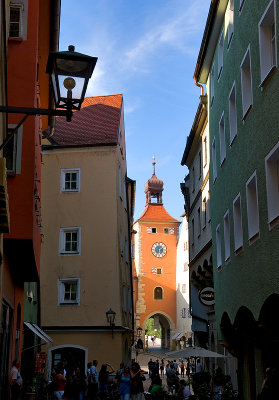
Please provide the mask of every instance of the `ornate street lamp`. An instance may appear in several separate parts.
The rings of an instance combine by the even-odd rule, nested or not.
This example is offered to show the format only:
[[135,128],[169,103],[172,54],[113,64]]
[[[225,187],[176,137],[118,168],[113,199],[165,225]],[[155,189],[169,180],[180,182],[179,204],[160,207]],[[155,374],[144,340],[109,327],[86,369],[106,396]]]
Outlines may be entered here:
[[89,79],[91,77],[97,61],[97,57],[92,57],[76,52],[74,46],[70,45],[68,51],[60,52],[51,52],[48,59],[46,71],[50,75],[54,96],[55,104],[57,108],[65,108],[67,111],[67,121],[71,121],[72,109],[79,110],[84,99]]
[[115,323],[114,324],[116,313],[117,312],[115,312],[110,308],[106,313],[107,322],[109,323],[111,327],[114,327]]
[[50,52],[48,59],[46,72],[50,74],[55,106],[60,109],[48,109],[21,107],[9,106],[0,106],[0,112],[22,114],[26,114],[14,130],[6,139],[0,147],[0,151],[6,145],[13,135],[26,119],[30,115],[66,116],[67,121],[70,122],[72,117],[72,110],[79,110],[84,99],[89,79],[91,77],[97,61],[97,57],[93,57],[75,52],[74,46],[69,46],[68,51],[58,52]]
[[137,337],[140,338],[143,330],[141,327],[138,327],[137,330]]

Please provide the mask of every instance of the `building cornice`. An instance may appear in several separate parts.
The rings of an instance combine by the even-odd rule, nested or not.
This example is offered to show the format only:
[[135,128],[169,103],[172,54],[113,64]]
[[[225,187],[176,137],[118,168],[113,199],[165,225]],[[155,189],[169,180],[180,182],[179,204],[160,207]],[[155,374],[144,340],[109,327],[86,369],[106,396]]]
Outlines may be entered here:
[[212,239],[210,239],[196,255],[193,259],[189,261],[189,268],[191,268],[196,262],[208,249],[212,247]]
[[112,332],[110,331],[117,332],[133,332],[133,329],[131,328],[120,326],[115,326],[114,325],[113,330],[111,326],[43,326],[42,329],[46,332],[59,332],[57,333],[64,332],[70,333],[75,332]]
[[203,127],[205,126],[205,122],[207,117],[207,95],[201,95],[200,97],[200,101],[194,120],[189,136],[188,135],[186,145],[181,162],[181,165],[185,165],[189,167],[191,166],[192,160],[193,157],[190,157],[191,150],[192,150],[195,139],[198,139],[203,131]]
[[219,36],[220,30],[223,24],[224,16],[227,8],[228,0],[212,0],[209,11],[206,24],[202,41],[199,53],[197,62],[194,73],[194,81],[202,83],[206,83],[214,55],[216,46]]
[[189,213],[189,219],[199,199],[200,198],[207,183],[209,178],[209,171],[208,171],[202,184],[201,187],[197,193],[193,202],[190,208]]

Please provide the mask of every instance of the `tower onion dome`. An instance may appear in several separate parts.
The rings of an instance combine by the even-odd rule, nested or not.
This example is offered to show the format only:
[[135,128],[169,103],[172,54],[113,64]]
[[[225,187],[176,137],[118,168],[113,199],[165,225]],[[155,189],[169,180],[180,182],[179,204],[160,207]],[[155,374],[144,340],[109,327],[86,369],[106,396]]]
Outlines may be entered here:
[[[153,168],[153,172],[152,176],[146,183],[144,189],[145,187],[146,200],[146,204],[152,203],[153,204],[162,204],[163,181],[157,178],[155,174],[155,167],[156,161],[155,163],[155,158],[153,155],[153,163],[152,161]],[[153,200],[151,199],[155,199],[155,201]]]

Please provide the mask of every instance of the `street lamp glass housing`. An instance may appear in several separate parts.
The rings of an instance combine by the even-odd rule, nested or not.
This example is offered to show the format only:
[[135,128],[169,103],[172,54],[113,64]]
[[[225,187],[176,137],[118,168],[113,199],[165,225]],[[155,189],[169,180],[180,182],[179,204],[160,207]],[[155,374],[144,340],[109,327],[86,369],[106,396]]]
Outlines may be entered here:
[[140,337],[142,333],[143,329],[140,327],[138,327],[137,330],[137,335]]
[[106,312],[107,322],[111,325],[109,326],[113,326],[114,324],[116,313],[117,312],[114,312],[111,308]]
[[75,50],[74,46],[69,46],[68,51],[60,52],[51,52],[48,59],[46,72],[50,74],[56,108],[69,108],[70,104],[72,109],[79,110],[84,99],[89,79],[91,77],[97,61],[97,58],[78,53],[73,50]]

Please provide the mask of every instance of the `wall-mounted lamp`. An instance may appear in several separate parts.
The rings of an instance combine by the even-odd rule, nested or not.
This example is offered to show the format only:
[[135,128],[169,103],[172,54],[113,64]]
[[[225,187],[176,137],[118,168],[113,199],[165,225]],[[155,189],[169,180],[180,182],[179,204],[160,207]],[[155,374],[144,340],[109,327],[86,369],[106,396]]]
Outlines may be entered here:
[[137,330],[137,337],[140,338],[143,330],[141,327],[138,327]]
[[114,311],[110,308],[106,313],[107,322],[110,324],[112,331],[112,338],[113,336],[113,331],[115,324],[115,320],[116,312]]
[[[26,114],[12,133],[15,133],[29,115],[39,115],[62,116],[66,116],[67,121],[70,122],[73,114],[72,110],[79,110],[84,99],[89,79],[91,77],[97,61],[97,58],[75,52],[75,46],[69,46],[68,51],[60,52],[50,52],[48,59],[46,71],[49,74],[55,102],[55,106],[60,109],[47,109],[9,106],[0,106],[0,112],[22,114]],[[4,147],[11,138],[12,134],[10,134],[0,147],[0,151]]]

